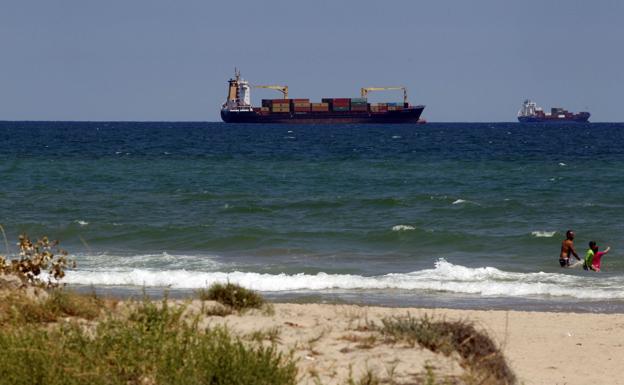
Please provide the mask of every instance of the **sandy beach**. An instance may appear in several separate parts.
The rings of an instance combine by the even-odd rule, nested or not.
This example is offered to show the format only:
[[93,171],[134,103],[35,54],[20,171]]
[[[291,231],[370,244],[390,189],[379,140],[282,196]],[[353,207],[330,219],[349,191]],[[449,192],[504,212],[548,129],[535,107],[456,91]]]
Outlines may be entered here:
[[[624,350],[624,320],[620,314],[590,314],[502,311],[487,311],[372,307],[351,305],[299,304],[274,304],[274,315],[267,315],[257,311],[224,317],[209,317],[204,320],[206,325],[226,325],[241,336],[249,336],[258,331],[263,331],[267,336],[271,334],[282,351],[293,352],[298,361],[300,384],[343,384],[350,377],[357,379],[368,371],[374,372],[379,378],[399,384],[418,383],[418,378],[422,379],[427,365],[431,366],[438,376],[458,375],[463,372],[456,360],[419,348],[400,343],[390,344],[366,327],[371,323],[379,324],[382,318],[409,314],[416,317],[427,315],[440,319],[472,321],[478,329],[486,331],[501,347],[520,383],[528,385],[577,384],[624,384],[621,367]],[[189,309],[201,307],[201,301],[193,301]]]

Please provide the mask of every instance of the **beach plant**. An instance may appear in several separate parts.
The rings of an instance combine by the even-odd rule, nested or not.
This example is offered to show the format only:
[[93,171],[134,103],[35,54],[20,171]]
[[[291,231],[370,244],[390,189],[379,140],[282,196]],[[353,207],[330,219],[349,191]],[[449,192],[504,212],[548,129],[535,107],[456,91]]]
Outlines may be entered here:
[[285,356],[274,347],[251,342],[244,342],[222,327],[206,329],[199,326],[198,318],[184,317],[185,305],[171,305],[166,299],[161,302],[144,301],[130,304],[128,316],[110,315],[91,326],[76,322],[61,322],[54,327],[30,323],[16,327],[0,328],[0,382],[9,384],[92,384],[96,385],[161,384],[181,385],[188,384],[277,385],[292,385],[296,384],[297,370],[292,357]]
[[[18,258],[9,260],[4,256],[0,256],[0,273],[17,276],[25,286],[56,287],[60,285],[60,281],[65,275],[65,270],[69,267],[75,267],[75,263],[69,261],[67,251],[60,248],[58,241],[51,241],[44,236],[33,243],[27,235],[23,234],[19,236],[18,246],[19,250]],[[40,276],[46,269],[48,274],[46,281],[42,280]]]
[[0,302],[0,325],[13,324],[18,325],[37,323],[50,323],[55,322],[62,318],[73,317],[88,320],[93,320],[100,316],[102,311],[106,306],[105,301],[94,294],[80,294],[68,289],[59,287],[51,289],[44,295],[37,297],[20,290],[13,291],[4,296]]
[[476,329],[472,323],[465,321],[457,321],[435,320],[425,315],[419,319],[408,315],[407,316],[386,318],[382,320],[381,333],[392,338],[405,341],[413,345],[417,343],[421,346],[434,352],[439,352],[447,356],[457,353],[460,359],[460,364],[469,371],[470,381],[480,384],[503,385],[517,384],[517,380],[514,373],[508,364],[501,350],[488,335]]
[[212,284],[208,289],[201,289],[196,292],[198,296],[201,300],[213,300],[239,311],[253,308],[260,309],[266,302],[262,296],[254,291],[245,288],[237,284],[229,282],[225,284],[217,283]]

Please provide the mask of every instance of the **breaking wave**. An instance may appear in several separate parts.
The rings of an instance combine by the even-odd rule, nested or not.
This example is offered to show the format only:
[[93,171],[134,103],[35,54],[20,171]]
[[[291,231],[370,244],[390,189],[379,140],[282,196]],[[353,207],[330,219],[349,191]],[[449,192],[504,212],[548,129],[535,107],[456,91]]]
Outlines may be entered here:
[[167,286],[176,289],[192,289],[205,287],[217,282],[233,282],[254,290],[271,292],[339,290],[374,290],[395,289],[416,291],[433,291],[501,297],[569,297],[583,299],[624,299],[624,276],[602,277],[598,281],[594,277],[542,272],[532,273],[507,272],[491,267],[469,268],[440,259],[435,264],[434,268],[405,273],[395,273],[377,276],[365,276],[346,274],[327,274],[322,272],[315,274],[268,274],[240,271],[224,272],[191,271],[182,269],[163,271],[137,268],[110,270],[80,270],[68,272],[65,281],[71,284],[95,285],[163,287]]
[[547,238],[553,237],[556,233],[556,231],[533,231],[532,230],[531,235],[538,238],[546,237]]
[[404,231],[415,230],[415,227],[408,225],[396,225],[392,227],[392,231]]

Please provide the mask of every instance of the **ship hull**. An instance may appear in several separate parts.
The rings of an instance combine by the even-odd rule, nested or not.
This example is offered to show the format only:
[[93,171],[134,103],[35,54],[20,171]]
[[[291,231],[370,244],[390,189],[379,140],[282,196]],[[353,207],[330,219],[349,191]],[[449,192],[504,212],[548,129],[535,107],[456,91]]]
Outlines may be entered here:
[[557,117],[551,118],[553,117],[528,116],[519,116],[517,120],[521,123],[571,123],[587,123],[589,119],[590,115],[589,113],[580,113],[573,116],[562,118]]
[[222,120],[227,123],[259,123],[282,124],[358,124],[362,123],[385,124],[413,124],[418,123],[425,106],[415,106],[400,110],[383,112],[357,112],[353,111],[343,112],[312,112],[298,113],[294,112],[284,113],[271,113],[263,115],[254,111],[241,111],[222,109],[221,114]]

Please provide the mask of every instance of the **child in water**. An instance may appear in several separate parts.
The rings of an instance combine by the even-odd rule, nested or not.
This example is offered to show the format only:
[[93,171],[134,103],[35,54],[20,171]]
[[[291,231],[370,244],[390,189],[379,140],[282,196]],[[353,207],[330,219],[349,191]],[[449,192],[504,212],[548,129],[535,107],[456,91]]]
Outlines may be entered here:
[[583,267],[583,269],[588,270],[592,270],[598,272],[600,271],[601,261],[602,256],[606,254],[610,251],[610,247],[607,247],[604,252],[600,252],[598,247],[595,241],[589,241],[589,248],[585,256]]

